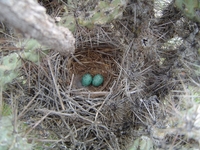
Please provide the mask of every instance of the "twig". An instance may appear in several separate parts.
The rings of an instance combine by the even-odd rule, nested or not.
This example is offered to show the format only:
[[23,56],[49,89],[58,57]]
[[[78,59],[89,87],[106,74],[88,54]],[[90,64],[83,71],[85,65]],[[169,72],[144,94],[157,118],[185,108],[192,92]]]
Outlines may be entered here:
[[25,137],[36,127],[48,116],[51,112],[49,112],[44,116],[31,128],[25,135]]
[[20,114],[18,115],[18,119],[20,119],[26,110],[32,103],[38,95],[39,93],[40,92],[36,93],[36,94],[32,99],[24,108]]
[[94,122],[88,119],[83,117],[80,115],[79,115],[76,113],[71,114],[59,112],[51,110],[45,109],[36,109],[36,111],[45,113],[50,114],[58,115],[61,116],[65,116],[75,118],[79,118],[88,122],[93,123],[94,123]]
[[62,110],[66,110],[65,109],[60,93],[60,92],[57,86],[57,83],[52,70],[51,64],[49,58],[48,61],[47,59],[48,63],[51,73],[53,79],[54,85],[56,89],[56,91],[58,95],[59,100],[62,108]]
[[68,91],[68,96],[70,96],[72,86],[74,79],[74,74],[72,74],[71,80]]
[[108,95],[107,96],[97,111],[96,115],[95,116],[95,123],[97,121],[98,115],[99,114],[101,109],[102,109],[103,106],[106,102],[111,94],[113,90],[113,88],[115,84],[115,81],[113,85],[110,89],[110,94]]

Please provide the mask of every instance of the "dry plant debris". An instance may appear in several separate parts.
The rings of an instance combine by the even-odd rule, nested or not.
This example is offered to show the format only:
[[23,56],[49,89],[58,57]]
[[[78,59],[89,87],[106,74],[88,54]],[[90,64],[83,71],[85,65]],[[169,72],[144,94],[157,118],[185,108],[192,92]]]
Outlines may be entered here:
[[[156,148],[167,149],[172,148],[177,149],[183,146],[192,147],[190,143],[197,143],[183,135],[166,135],[164,137],[157,132],[168,127],[167,118],[172,116],[171,112],[179,107],[183,100],[178,97],[181,93],[177,93],[177,91],[183,91],[183,85],[194,84],[199,84],[199,78],[192,73],[196,66],[196,63],[199,58],[198,53],[199,44],[197,40],[199,25],[184,18],[176,8],[171,4],[167,4],[160,17],[155,17],[153,1],[139,0],[130,0],[124,12],[122,18],[114,21],[109,24],[98,26],[90,30],[85,27],[78,26],[74,34],[76,41],[76,52],[69,57],[62,57],[57,53],[51,52],[37,64],[25,60],[21,69],[22,75],[8,86],[8,90],[3,93],[3,97],[7,103],[12,103],[14,94],[18,111],[17,118],[24,121],[30,129],[25,133],[30,140],[46,143],[37,147],[43,149],[62,149],[83,150],[112,149],[117,150],[126,149],[140,137],[143,139],[150,139],[151,144]],[[103,85],[99,87],[82,87],[80,80],[82,75],[89,72],[93,75],[100,73],[106,78]],[[47,8],[47,12],[53,16],[58,13],[62,6],[66,3],[61,0],[61,4],[56,1],[42,1]],[[183,42],[179,41],[169,45],[171,39],[178,36]],[[81,7],[77,7],[73,12],[80,11]],[[172,96],[166,102],[168,95]]]

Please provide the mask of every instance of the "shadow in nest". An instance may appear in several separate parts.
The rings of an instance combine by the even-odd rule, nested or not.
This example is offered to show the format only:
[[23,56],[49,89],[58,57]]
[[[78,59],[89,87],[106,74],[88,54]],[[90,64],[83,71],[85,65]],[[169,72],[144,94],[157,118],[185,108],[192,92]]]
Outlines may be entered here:
[[[69,74],[67,81],[67,85],[71,85],[71,93],[80,95],[80,93],[87,96],[89,94],[93,97],[105,96],[105,93],[107,93],[113,84],[114,80],[119,77],[119,69],[117,65],[117,63],[119,63],[117,59],[119,59],[120,50],[115,48],[109,47],[98,47],[94,48],[82,49],[77,49],[74,55],[72,55],[67,64],[68,76]],[[96,74],[100,74],[104,77],[104,81],[102,85],[98,87],[90,86],[86,87],[82,86],[81,82],[82,76],[87,73],[88,73],[95,77]]]

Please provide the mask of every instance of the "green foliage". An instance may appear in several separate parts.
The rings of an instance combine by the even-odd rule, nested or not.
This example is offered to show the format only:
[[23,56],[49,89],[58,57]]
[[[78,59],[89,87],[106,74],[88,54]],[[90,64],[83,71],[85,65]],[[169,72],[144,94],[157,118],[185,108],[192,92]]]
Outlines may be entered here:
[[75,18],[73,14],[69,12],[69,11],[65,6],[65,13],[60,22],[60,26],[61,25],[68,28],[71,32],[74,32],[76,27],[76,22]]
[[2,112],[2,116],[8,116],[12,114],[12,111],[11,106],[10,106],[4,102],[3,103]]
[[31,39],[29,39],[23,43],[24,47],[25,52],[24,50],[24,52],[20,54],[22,58],[33,62],[36,63],[38,63],[41,57],[37,51],[37,49],[41,48],[44,49],[46,48],[44,47],[43,47],[39,44],[37,40]]
[[0,87],[2,87],[6,84],[10,82],[18,76],[19,72],[17,69],[18,68],[21,66],[21,62],[19,58],[19,55],[17,53],[13,53],[9,55],[4,57],[0,60],[1,63],[0,68],[0,77],[1,75],[0,83]]
[[[85,12],[80,13],[80,14],[77,18],[77,22],[81,25],[89,28],[93,28],[95,24],[96,25],[102,25],[110,22],[113,20],[122,16],[123,10],[123,9],[126,5],[126,0],[111,0],[113,1],[106,0],[108,1],[99,1],[94,10],[88,10],[88,11],[84,13]],[[69,12],[69,11],[66,7],[66,11],[62,18],[59,24],[68,28],[73,32],[75,30],[76,26],[75,19],[73,13]],[[70,7],[72,7],[72,4],[69,4]]]
[[134,141],[134,142],[130,149],[128,150],[153,150],[153,144],[152,140],[148,137],[146,136],[142,136],[138,138]]
[[20,68],[22,64],[22,60],[21,58],[31,61],[35,63],[39,62],[39,61],[42,56],[39,56],[38,52],[37,51],[38,48],[42,48],[40,44],[35,40],[31,39],[25,41],[24,46],[24,52],[18,53],[12,53],[8,55],[1,58],[0,59],[0,77],[1,75],[0,82],[0,87],[6,88],[3,86],[6,85],[8,83],[12,82],[12,80],[18,77],[20,72],[19,68]]
[[200,7],[199,0],[175,0],[175,5],[189,18],[196,21],[200,22]]
[[8,117],[2,117],[0,121],[0,134],[1,132],[0,139],[0,150],[8,150],[6,149],[13,150],[31,150],[33,146],[32,144],[27,143],[27,139],[22,137],[22,135],[19,130],[19,128],[20,124],[17,125],[14,132],[14,128],[12,122],[12,117],[10,116],[6,116]]

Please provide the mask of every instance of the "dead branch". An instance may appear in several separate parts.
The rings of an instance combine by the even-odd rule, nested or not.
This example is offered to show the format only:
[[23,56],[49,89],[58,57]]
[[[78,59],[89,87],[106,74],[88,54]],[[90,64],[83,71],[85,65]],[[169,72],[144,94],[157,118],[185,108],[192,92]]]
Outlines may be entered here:
[[50,48],[54,49],[60,53],[62,55],[66,56],[74,52],[75,48],[74,46],[75,40],[72,33],[66,28],[59,26],[57,26],[52,18],[46,14],[45,9],[45,8],[41,6],[36,2],[38,1],[30,0],[22,0],[18,1],[14,0],[0,0],[0,20],[6,22],[12,26],[17,30],[21,32],[24,36],[34,38],[40,42],[40,43],[50,47]]

